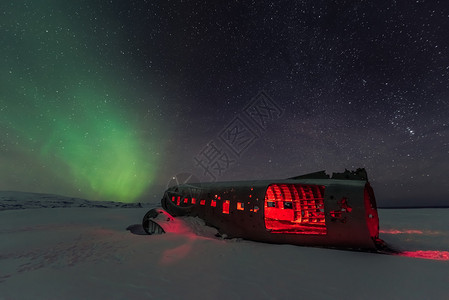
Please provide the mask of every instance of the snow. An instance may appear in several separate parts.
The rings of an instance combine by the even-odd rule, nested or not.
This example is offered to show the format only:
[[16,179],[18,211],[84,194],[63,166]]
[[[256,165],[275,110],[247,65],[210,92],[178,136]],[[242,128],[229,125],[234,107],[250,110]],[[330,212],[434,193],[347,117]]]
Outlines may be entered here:
[[400,209],[380,210],[381,238],[397,249],[408,251],[411,256],[425,256],[432,255],[431,259],[330,249],[267,244],[237,239],[226,240],[215,237],[215,229],[206,226],[199,218],[175,218],[175,231],[155,236],[144,235],[140,225],[141,219],[152,205],[125,205],[102,202],[102,208],[95,202],[58,196],[0,191],[0,277],[0,299],[449,299],[449,209]]

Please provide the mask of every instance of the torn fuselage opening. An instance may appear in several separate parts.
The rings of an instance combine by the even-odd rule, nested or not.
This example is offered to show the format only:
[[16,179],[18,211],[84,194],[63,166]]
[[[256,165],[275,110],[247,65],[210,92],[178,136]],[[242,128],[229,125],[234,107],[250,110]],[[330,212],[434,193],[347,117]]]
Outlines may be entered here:
[[325,187],[320,185],[292,184],[270,184],[266,190],[264,211],[265,215],[265,226],[267,230],[273,233],[317,234],[322,235],[326,235],[326,230],[324,206],[324,193]]

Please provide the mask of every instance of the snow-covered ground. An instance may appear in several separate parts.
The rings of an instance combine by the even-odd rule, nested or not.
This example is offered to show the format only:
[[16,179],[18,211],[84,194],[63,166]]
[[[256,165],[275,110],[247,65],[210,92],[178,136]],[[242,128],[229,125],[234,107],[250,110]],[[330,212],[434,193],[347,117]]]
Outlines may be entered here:
[[[380,210],[381,238],[394,247],[408,252],[403,256],[260,243],[241,240],[223,240],[214,236],[215,230],[204,225],[201,220],[194,218],[177,218],[178,226],[176,232],[155,236],[143,235],[140,221],[151,205],[124,205],[47,195],[11,192],[0,192],[0,299],[449,299],[449,209],[402,209]],[[415,258],[410,256],[428,256],[432,259]]]

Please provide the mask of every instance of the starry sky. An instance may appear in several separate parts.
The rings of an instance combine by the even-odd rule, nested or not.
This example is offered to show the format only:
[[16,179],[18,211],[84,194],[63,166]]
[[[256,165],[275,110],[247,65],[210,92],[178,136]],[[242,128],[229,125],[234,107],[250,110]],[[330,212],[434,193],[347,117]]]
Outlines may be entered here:
[[40,1],[1,1],[0,6],[0,189],[61,194],[81,198],[130,202],[158,201],[173,178],[207,181],[284,178],[321,170],[331,173],[361,167],[366,168],[380,206],[424,206],[449,205],[449,5],[444,1],[311,1],[69,1],[44,0]]

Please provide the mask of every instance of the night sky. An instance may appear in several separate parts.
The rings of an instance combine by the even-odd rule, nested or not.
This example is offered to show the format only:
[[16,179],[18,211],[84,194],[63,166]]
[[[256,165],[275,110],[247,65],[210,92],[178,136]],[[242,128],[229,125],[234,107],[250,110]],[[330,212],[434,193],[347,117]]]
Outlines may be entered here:
[[97,200],[144,202],[159,200],[172,176],[184,178],[188,172],[203,181],[285,178],[325,169],[329,173],[362,167],[366,168],[380,206],[449,205],[449,4],[445,1],[120,1],[56,1],[1,1],[0,7],[0,190],[10,190],[51,193]]

